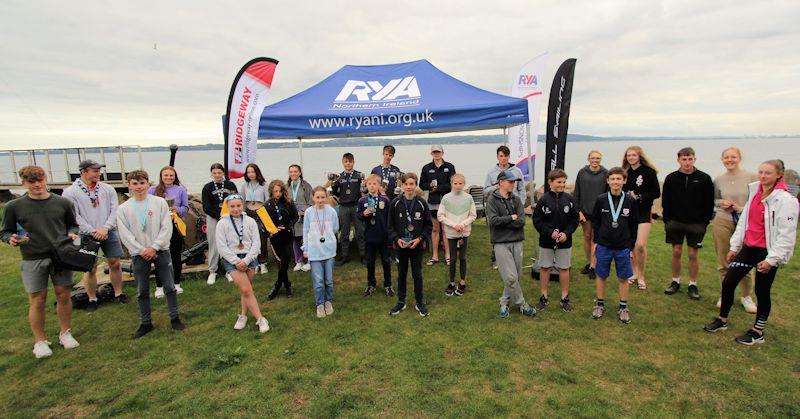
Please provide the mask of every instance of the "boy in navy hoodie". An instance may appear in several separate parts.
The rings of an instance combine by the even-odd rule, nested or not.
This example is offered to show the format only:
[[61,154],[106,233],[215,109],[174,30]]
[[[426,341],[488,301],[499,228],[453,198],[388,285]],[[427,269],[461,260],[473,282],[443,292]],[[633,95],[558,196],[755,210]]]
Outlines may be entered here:
[[366,178],[367,194],[359,199],[357,214],[359,221],[364,223],[365,253],[365,262],[367,266],[367,286],[364,292],[364,296],[368,296],[374,293],[376,289],[375,266],[376,254],[380,254],[383,271],[385,294],[392,297],[395,293],[391,284],[391,253],[389,247],[389,237],[387,223],[389,200],[386,196],[379,193],[381,182],[381,177],[375,174],[371,174]]

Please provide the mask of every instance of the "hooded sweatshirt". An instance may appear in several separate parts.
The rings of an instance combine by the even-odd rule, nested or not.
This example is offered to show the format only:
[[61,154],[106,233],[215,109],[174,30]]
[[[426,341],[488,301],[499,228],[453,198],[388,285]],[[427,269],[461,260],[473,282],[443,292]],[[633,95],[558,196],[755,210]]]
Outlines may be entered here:
[[[118,206],[118,199],[115,189],[111,186],[102,182],[98,182],[93,189],[89,190],[89,188],[79,177],[73,184],[64,190],[62,196],[68,199],[73,203],[75,210],[75,216],[79,226],[80,233],[85,234],[91,234],[96,228],[105,228],[110,231],[116,229],[116,218]],[[92,205],[92,199],[95,199],[96,205]],[[84,188],[90,193],[88,195],[82,188]]]
[[[256,221],[252,218],[246,215],[239,217],[232,217],[230,214],[220,218],[215,231],[215,237],[217,248],[220,254],[227,262],[235,265],[239,260],[243,260],[248,265],[258,257],[261,247],[259,231]],[[240,240],[239,233],[242,233],[241,239],[242,249],[239,248]],[[238,257],[241,254],[246,254],[243,258]]]
[[[524,179],[523,174],[521,170],[513,164],[509,164],[509,167],[505,169],[500,168],[499,164],[495,164],[488,172],[484,183],[484,195],[488,195],[497,189],[497,178],[500,173],[504,171],[510,171],[514,173],[517,179]],[[526,198],[525,181],[519,181],[515,183],[514,194],[524,202]]]
[[[524,207],[522,201],[515,195],[511,193],[506,197],[502,197],[499,190],[494,190],[489,196],[485,207],[486,217],[491,228],[490,233],[492,244],[520,242],[524,240],[524,226],[525,222]],[[512,219],[512,213],[517,215],[516,220]]]
[[608,190],[607,181],[607,176],[608,170],[601,165],[596,173],[590,169],[587,165],[579,171],[576,177],[575,186],[573,193],[573,197],[580,211],[584,214],[587,219],[591,217],[597,196],[604,193]]
[[[782,265],[788,263],[794,251],[796,240],[796,233],[799,207],[797,198],[789,194],[786,190],[776,187],[770,195],[759,200],[764,206],[763,218],[765,243],[768,252],[765,260],[772,266]],[[730,240],[730,251],[739,252],[745,242],[746,231],[752,229],[750,211],[754,200],[750,199],[744,208],[739,222]],[[750,196],[755,196],[760,188],[759,182],[754,182],[748,185]]]

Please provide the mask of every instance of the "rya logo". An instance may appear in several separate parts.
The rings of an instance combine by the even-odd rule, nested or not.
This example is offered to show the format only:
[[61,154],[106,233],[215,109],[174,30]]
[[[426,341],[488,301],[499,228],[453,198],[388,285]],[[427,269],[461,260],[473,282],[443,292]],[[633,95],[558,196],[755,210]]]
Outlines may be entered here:
[[348,80],[335,99],[332,109],[356,109],[390,107],[418,106],[421,95],[416,77],[408,76],[403,78],[390,80],[384,84],[378,81]]
[[519,74],[518,84],[519,86],[530,87],[538,86],[538,80],[537,75],[533,74]]

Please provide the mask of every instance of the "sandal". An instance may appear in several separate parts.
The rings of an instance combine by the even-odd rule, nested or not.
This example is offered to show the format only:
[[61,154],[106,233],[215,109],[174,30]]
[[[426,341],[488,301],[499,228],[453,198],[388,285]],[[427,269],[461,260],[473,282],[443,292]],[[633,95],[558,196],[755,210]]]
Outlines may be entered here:
[[446,265],[449,266],[451,262],[451,259],[450,258],[446,258],[445,261],[446,261]]
[[639,290],[647,290],[647,284],[645,282],[639,281],[638,281],[637,285]]
[[440,260],[431,258],[427,263],[426,265],[428,266],[432,266],[439,262],[439,261]]

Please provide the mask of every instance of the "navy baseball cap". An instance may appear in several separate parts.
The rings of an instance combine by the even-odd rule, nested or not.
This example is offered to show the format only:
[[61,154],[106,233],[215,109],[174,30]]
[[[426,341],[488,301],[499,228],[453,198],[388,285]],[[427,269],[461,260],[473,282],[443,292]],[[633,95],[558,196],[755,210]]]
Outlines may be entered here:
[[513,182],[521,180],[516,175],[513,171],[507,170],[500,172],[500,173],[497,178],[497,183],[504,180]]

